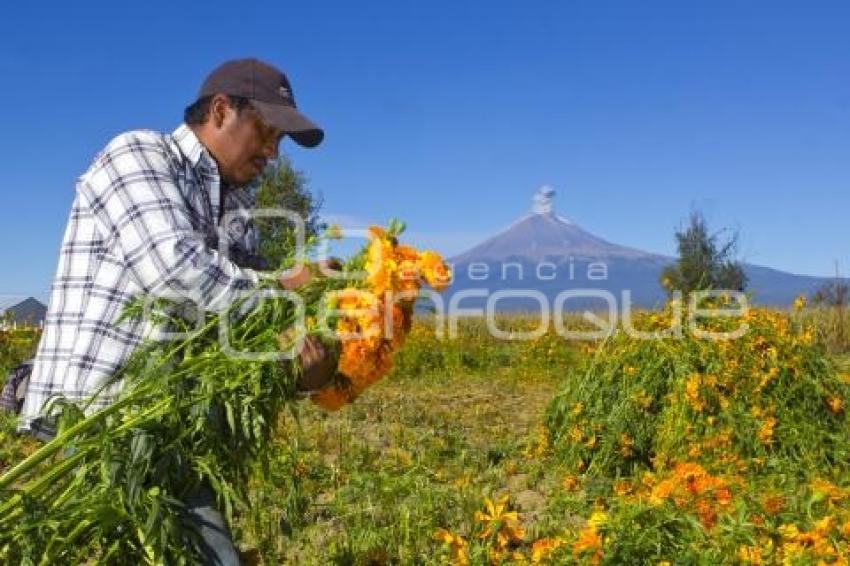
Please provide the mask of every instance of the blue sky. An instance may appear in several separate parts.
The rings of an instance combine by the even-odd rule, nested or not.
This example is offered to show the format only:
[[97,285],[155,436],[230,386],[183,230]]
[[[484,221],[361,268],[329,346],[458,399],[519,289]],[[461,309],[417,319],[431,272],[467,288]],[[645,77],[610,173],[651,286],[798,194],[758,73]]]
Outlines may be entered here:
[[838,259],[845,275],[850,272],[847,224],[850,214],[850,3],[843,1],[585,1],[545,2],[342,2],[186,3],[178,2],[14,4],[5,8],[0,30],[1,103],[5,135],[0,140],[4,183],[0,229],[0,293],[46,296],[77,177],[111,136],[130,128],[173,129],[208,71],[224,59],[256,55],[287,70],[301,109],[326,128],[326,141],[317,151],[283,146],[324,199],[326,213],[361,222],[400,217],[408,222],[413,240],[451,255],[500,230],[527,210],[536,187],[549,182],[558,190],[557,211],[604,238],[654,252],[673,253],[673,231],[694,206],[704,210],[713,226],[739,228],[744,260],[798,273],[831,275]]

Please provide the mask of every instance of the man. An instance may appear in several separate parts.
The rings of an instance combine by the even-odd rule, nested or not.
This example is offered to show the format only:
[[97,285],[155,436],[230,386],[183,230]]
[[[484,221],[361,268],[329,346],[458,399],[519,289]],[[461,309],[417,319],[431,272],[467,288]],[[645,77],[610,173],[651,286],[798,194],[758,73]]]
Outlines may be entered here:
[[[244,187],[260,175],[270,160],[277,158],[280,142],[286,135],[302,146],[315,147],[323,138],[323,131],[297,110],[290,82],[281,71],[254,58],[226,62],[206,77],[196,102],[185,110],[184,123],[169,135],[144,130],[123,133],[111,141],[77,182],[76,193],[61,249],[43,332],[24,401],[19,428],[46,439],[55,433],[40,416],[46,400],[58,395],[74,401],[91,398],[128,359],[144,337],[144,322],[118,320],[125,305],[140,295],[193,303],[202,310],[220,312],[258,283],[257,231],[250,220],[251,199]],[[208,563],[238,564],[236,552],[208,491],[201,491],[186,501],[205,543],[205,552]],[[298,386],[313,391],[330,382],[337,363],[317,340],[307,340],[298,358],[304,371]],[[92,408],[108,406],[120,392],[118,383],[98,393]],[[280,283],[289,290],[309,280],[307,269]],[[223,227],[219,238],[219,228],[224,215],[243,220]]]

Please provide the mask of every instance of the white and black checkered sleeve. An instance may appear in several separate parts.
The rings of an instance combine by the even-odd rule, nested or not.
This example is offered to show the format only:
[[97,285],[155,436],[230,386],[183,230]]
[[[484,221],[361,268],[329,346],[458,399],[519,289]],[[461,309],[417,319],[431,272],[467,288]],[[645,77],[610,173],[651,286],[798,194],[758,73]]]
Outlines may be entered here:
[[104,243],[130,271],[143,291],[149,296],[191,301],[205,310],[216,312],[224,310],[245,290],[257,286],[258,276],[254,271],[240,268],[208,245],[203,234],[197,232],[192,226],[192,214],[177,183],[177,172],[161,139],[152,133],[132,132],[118,137],[99,155],[94,166],[79,180],[78,193],[86,202],[103,233]]

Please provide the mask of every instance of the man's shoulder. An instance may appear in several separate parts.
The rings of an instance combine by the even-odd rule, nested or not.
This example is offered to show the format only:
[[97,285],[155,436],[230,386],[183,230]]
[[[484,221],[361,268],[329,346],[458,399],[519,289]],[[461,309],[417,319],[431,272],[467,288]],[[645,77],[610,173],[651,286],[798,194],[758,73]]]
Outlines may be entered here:
[[131,169],[147,166],[157,168],[160,163],[164,167],[168,164],[179,160],[179,151],[176,146],[171,135],[147,129],[137,129],[123,132],[113,137],[95,157],[90,167],[83,175],[84,179],[93,175],[106,168],[118,170]]
[[109,141],[99,155],[107,155],[117,153],[124,151],[135,151],[168,152],[171,148],[171,135],[147,129],[138,129],[123,132],[115,136]]

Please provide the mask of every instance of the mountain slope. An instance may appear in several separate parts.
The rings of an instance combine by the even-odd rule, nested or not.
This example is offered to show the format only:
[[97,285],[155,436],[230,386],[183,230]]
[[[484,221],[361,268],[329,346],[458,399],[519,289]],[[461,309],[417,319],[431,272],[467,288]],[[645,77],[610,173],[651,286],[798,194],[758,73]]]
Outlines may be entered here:
[[599,260],[616,258],[633,259],[650,259],[662,261],[667,258],[624,246],[611,243],[588,232],[566,219],[550,211],[545,213],[532,213],[521,218],[502,232],[454,258],[454,262],[479,261],[502,261],[514,258],[521,258],[531,261],[552,261],[556,259]]
[[31,296],[23,301],[7,308],[0,315],[7,316],[15,323],[19,324],[36,325],[42,324],[46,316],[47,307],[39,301]]
[[[519,292],[541,292],[552,304],[560,292],[569,291],[583,296],[603,291],[613,294],[619,306],[624,302],[624,292],[629,292],[634,304],[646,307],[657,306],[665,300],[665,294],[659,283],[662,270],[676,260],[671,257],[652,253],[610,242],[586,231],[573,222],[556,214],[553,208],[554,190],[545,185],[534,197],[532,212],[520,218],[503,231],[449,260],[454,266],[455,280],[449,294],[471,290],[486,291],[486,296],[464,299],[463,307],[481,306],[493,292],[508,290]],[[796,275],[760,266],[744,264],[754,301],[761,304],[788,305],[800,294],[809,294],[830,279]],[[498,310],[539,309],[535,299],[511,297],[498,301]],[[605,306],[603,300],[577,296],[567,302],[565,309]]]

